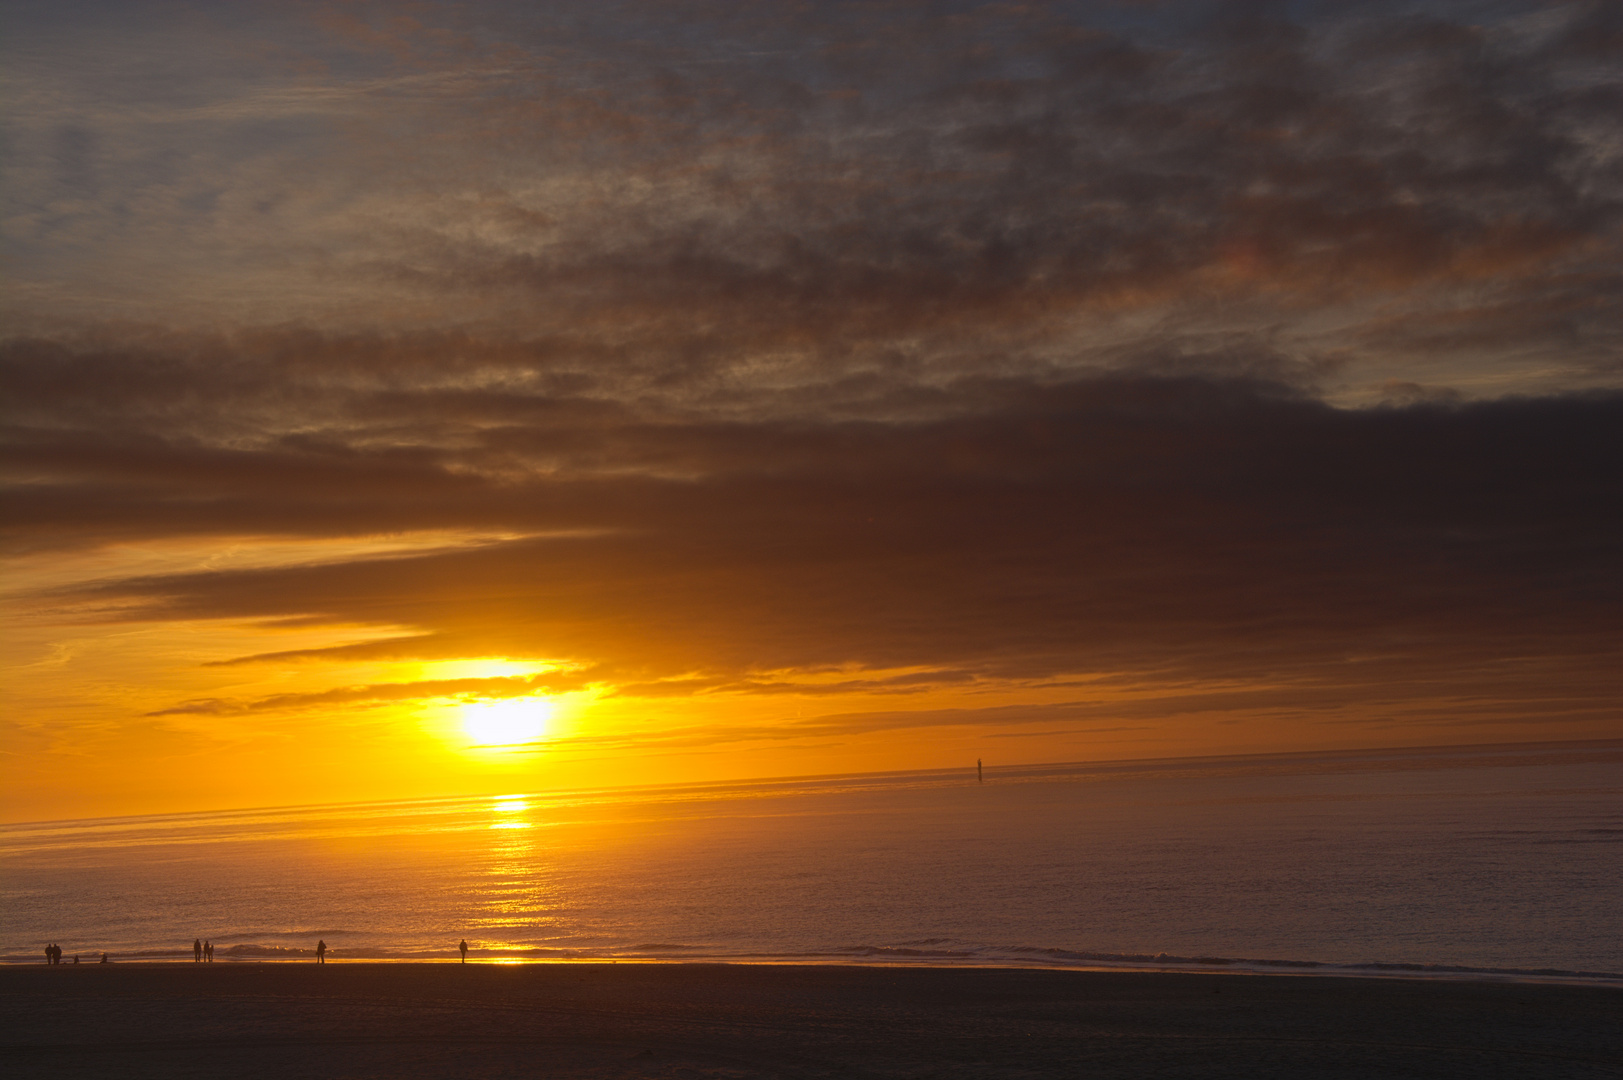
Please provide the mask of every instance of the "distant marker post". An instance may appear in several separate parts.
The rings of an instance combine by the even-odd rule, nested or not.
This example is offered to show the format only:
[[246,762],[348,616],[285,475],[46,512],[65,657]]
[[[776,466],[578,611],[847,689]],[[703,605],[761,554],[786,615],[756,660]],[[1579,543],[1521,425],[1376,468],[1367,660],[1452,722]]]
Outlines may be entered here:
[[984,779],[982,763],[981,759],[977,758],[977,777],[978,783],[984,783]]

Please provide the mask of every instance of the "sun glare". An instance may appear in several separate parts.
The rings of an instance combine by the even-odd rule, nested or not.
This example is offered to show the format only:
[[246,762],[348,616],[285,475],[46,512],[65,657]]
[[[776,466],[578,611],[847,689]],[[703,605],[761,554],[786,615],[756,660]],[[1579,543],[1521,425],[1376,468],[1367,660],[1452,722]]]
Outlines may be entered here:
[[553,710],[550,700],[537,697],[523,697],[462,706],[462,724],[465,732],[475,746],[502,746],[529,743],[538,740],[545,732]]

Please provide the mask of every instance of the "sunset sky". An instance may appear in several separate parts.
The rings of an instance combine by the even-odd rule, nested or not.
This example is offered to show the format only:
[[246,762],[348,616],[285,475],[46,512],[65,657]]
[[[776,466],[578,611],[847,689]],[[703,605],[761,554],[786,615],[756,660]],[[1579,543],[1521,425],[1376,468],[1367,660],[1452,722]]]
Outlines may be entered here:
[[0,15],[5,470],[0,817],[8,820],[961,765],[1612,737],[1623,733],[1623,8],[1614,3],[1290,4],[28,2]]

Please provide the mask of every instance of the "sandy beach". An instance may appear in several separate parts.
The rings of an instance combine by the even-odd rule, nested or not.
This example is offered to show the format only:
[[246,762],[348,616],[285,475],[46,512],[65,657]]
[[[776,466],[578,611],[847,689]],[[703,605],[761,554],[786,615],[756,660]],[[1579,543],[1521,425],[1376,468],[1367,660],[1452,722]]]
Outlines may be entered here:
[[93,1077],[1059,1077],[1620,1077],[1623,1068],[1623,989],[1591,986],[1216,974],[814,966],[612,964],[496,965],[330,963],[17,967],[0,970],[3,1058],[10,1076]]

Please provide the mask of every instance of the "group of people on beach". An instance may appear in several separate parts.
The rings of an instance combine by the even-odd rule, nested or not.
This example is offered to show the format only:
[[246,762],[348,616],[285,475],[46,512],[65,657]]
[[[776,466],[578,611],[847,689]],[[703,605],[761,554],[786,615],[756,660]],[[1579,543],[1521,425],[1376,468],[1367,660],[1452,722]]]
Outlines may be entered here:
[[[214,959],[214,948],[211,942],[203,939],[193,939],[194,962],[198,963],[205,962],[212,963]],[[63,950],[57,945],[51,942],[44,950],[49,965],[62,964]],[[324,940],[319,940],[315,950],[317,964],[324,964],[328,947]],[[468,944],[464,938],[459,944],[462,961],[465,964],[469,948]],[[103,952],[99,962],[104,964],[109,962],[109,955]],[[77,964],[81,961],[79,956],[75,954],[72,963]]]
[[[63,951],[59,945],[52,943],[46,946],[44,950],[48,965],[59,965],[63,963]],[[99,962],[104,964],[109,962],[109,955],[103,951]],[[76,953],[71,964],[80,964],[80,957]]]

